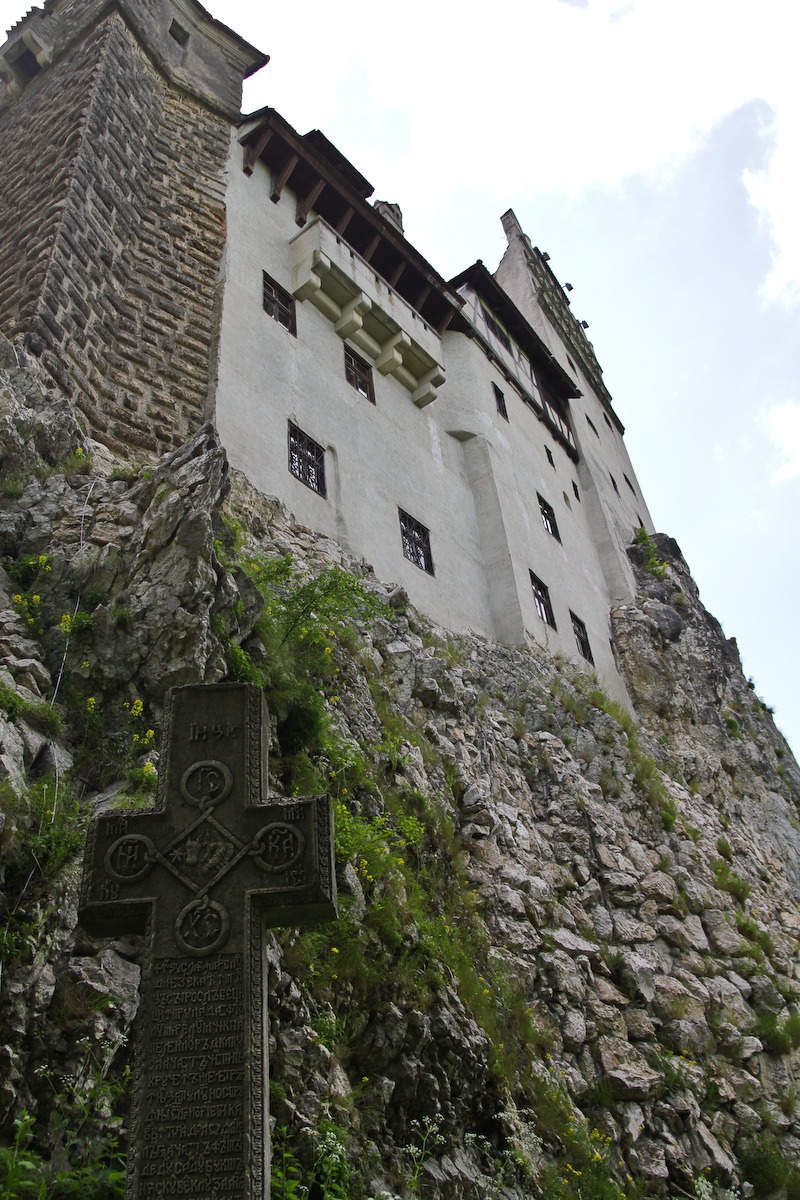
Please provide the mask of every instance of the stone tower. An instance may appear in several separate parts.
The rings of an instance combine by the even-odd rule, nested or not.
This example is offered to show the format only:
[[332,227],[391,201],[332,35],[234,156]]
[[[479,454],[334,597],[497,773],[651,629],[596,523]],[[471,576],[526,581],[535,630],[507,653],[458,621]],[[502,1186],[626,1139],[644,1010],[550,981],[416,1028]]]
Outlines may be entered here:
[[122,455],[161,453],[179,444],[203,422],[214,381],[215,325],[226,222],[224,179],[231,125],[239,118],[242,79],[264,65],[268,58],[208,14],[195,0],[153,0],[148,5],[119,0],[48,0],[13,27],[0,53],[0,159],[3,163],[0,222],[3,251],[0,273],[0,329],[21,340],[39,356],[53,380],[81,409],[94,436]]

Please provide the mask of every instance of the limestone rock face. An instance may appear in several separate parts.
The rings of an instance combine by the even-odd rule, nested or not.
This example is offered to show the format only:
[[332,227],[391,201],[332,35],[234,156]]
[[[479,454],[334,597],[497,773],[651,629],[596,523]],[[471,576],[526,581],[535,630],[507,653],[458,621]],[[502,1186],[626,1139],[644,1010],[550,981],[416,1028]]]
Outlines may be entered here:
[[[104,1079],[120,1079],[131,1060],[141,947],[135,939],[93,940],[77,926],[78,845],[46,883],[28,883],[7,848],[46,827],[33,792],[80,762],[89,697],[112,739],[128,739],[130,707],[141,702],[157,727],[167,687],[226,679],[233,646],[255,664],[269,661],[256,626],[264,601],[242,565],[251,557],[292,558],[309,576],[331,565],[354,573],[385,606],[382,617],[352,632],[327,632],[336,687],[321,687],[329,738],[302,751],[336,798],[341,827],[338,870],[343,916],[334,933],[306,942],[295,929],[267,935],[274,1118],[303,1162],[319,1161],[322,1131],[333,1129],[360,1181],[352,1199],[401,1194],[413,1172],[414,1121],[432,1123],[423,1161],[425,1194],[435,1200],[540,1197],[576,1163],[577,1129],[591,1148],[582,1167],[640,1180],[652,1195],[690,1195],[701,1172],[726,1187],[746,1184],[756,1146],[766,1146],[793,1169],[800,1151],[800,1121],[791,1099],[800,1083],[796,1012],[800,993],[800,778],[790,750],[742,676],[736,649],[704,609],[675,542],[657,539],[667,579],[649,576],[637,547],[630,549],[642,601],[613,612],[614,646],[637,710],[629,723],[577,666],[433,627],[392,583],[379,581],[337,543],[294,524],[285,510],[233,474],[210,425],[152,468],[125,471],[83,440],[71,410],[52,406],[16,349],[0,342],[0,458],[21,480],[0,499],[0,747],[3,925],[16,905],[28,933],[7,958],[0,987],[0,1131],[8,1139],[23,1108],[36,1115],[42,1152],[60,1154],[52,1083],[86,1101],[97,1062]],[[79,779],[74,823],[122,803],[128,781]],[[87,1140],[108,1123],[125,1138],[125,1100],[116,1097],[84,1127]],[[285,794],[290,763],[275,737],[271,788]],[[388,828],[396,834],[389,865],[373,872],[368,860]],[[350,954],[374,975],[370,993],[346,968]],[[20,583],[21,563],[41,560],[34,589]],[[54,695],[67,714],[60,732],[46,714]],[[156,751],[139,746],[130,763],[159,765]],[[91,613],[82,630],[68,632],[75,612]]]

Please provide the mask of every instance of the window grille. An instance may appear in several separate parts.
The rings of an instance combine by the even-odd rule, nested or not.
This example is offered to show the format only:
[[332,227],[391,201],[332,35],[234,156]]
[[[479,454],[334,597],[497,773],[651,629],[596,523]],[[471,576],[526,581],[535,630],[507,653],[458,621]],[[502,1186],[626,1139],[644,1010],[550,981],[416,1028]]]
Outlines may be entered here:
[[585,624],[570,610],[571,621],[579,653],[590,663],[594,666],[594,662],[589,642]]
[[344,352],[346,377],[349,384],[358,392],[373,404],[376,404],[375,398],[372,371],[372,367],[353,351],[345,345]]
[[401,509],[399,514],[403,552],[404,556],[421,569],[433,576],[434,572],[429,530],[423,525]]
[[554,511],[552,507],[542,496],[537,493],[537,497],[543,522],[545,528],[556,540],[561,541]]
[[555,630],[557,628],[549,595],[549,589],[533,572],[529,570],[530,577],[536,610],[541,619]]
[[295,299],[270,277],[267,273],[263,271],[263,305],[264,311],[289,332],[296,337]]
[[509,418],[508,417],[504,394],[494,381],[492,385],[498,413],[508,422]]
[[289,422],[289,468],[292,474],[312,490],[324,497],[327,495],[325,477],[324,449],[306,434],[291,422]]

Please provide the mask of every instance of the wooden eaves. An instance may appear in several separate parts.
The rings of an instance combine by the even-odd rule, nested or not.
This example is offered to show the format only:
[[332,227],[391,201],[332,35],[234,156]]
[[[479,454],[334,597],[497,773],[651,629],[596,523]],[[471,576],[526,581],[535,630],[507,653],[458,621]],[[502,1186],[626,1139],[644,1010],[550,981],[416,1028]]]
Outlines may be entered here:
[[466,332],[470,328],[461,311],[464,300],[405,239],[402,233],[367,202],[374,188],[318,129],[301,136],[274,109],[266,108],[242,120],[243,171],[251,176],[259,159],[270,169],[270,200],[278,204],[286,188],[296,196],[295,223],[304,226],[312,210],[335,230],[440,336],[448,329]]
[[465,286],[471,287],[493,313],[498,316],[509,333],[524,352],[557,397],[565,399],[579,398],[582,393],[570,376],[482,262],[480,259],[448,282],[455,290]]

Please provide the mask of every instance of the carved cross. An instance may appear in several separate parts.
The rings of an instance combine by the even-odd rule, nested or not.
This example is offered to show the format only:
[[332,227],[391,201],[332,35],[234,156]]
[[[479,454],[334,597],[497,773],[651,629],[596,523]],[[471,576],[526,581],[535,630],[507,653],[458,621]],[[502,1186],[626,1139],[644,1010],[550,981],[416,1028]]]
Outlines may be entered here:
[[146,937],[138,1018],[126,1200],[161,1200],[167,1196],[198,1200],[267,1200],[270,1194],[266,982],[262,930],[268,926],[308,924],[337,917],[331,803],[325,795],[265,803],[268,733],[263,692],[245,683],[172,689],[167,696],[156,808],[107,814],[93,819],[87,841],[79,918],[89,932],[102,935],[144,933]]

